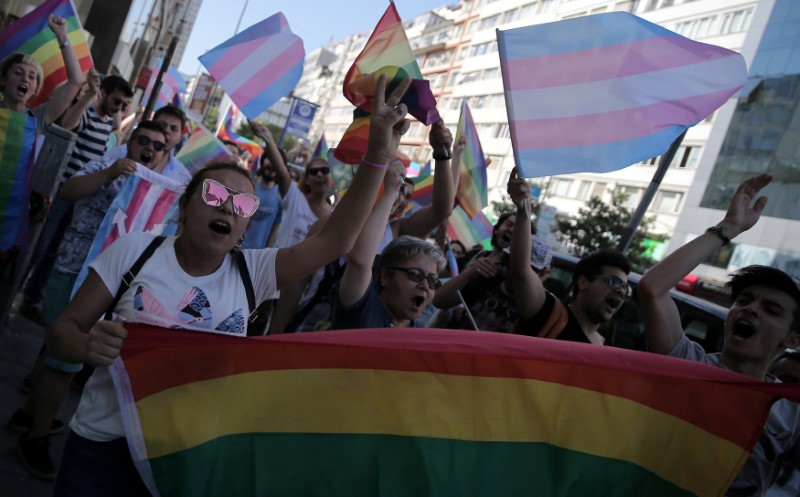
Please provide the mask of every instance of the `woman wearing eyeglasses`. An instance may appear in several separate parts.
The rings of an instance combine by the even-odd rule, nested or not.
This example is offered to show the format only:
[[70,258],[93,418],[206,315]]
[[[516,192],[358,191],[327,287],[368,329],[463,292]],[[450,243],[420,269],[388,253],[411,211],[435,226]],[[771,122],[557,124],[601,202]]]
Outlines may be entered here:
[[431,300],[435,292],[441,285],[438,274],[446,262],[441,252],[435,245],[415,237],[400,236],[388,244],[381,255],[377,278],[373,278],[372,266],[393,205],[404,183],[405,167],[397,161],[393,161],[384,180],[383,193],[373,209],[353,248],[349,254],[333,308],[331,329],[348,329],[402,327],[419,326],[415,321]]
[[[242,277],[231,252],[247,227],[250,218],[259,205],[249,173],[232,163],[217,163],[200,170],[189,183],[180,201],[180,236],[166,238],[143,265],[112,310],[126,320],[150,323],[193,330],[245,336],[249,308]],[[122,279],[155,236],[149,234],[133,233],[120,238],[91,264],[89,275],[65,311],[48,331],[47,345],[59,359],[68,362],[83,362],[99,367],[85,388],[73,421],[55,491],[55,495],[84,496],[119,495],[148,495],[131,460],[124,436],[121,417],[107,366],[118,356],[127,334],[121,323],[96,319],[109,309]],[[377,86],[366,153],[347,195],[320,231],[290,248],[242,250],[242,254],[252,282],[256,302],[275,297],[280,289],[349,251],[366,219],[389,162],[409,124],[405,118],[407,107],[398,103],[410,83],[410,79],[399,85],[384,104],[385,77],[381,77]]]

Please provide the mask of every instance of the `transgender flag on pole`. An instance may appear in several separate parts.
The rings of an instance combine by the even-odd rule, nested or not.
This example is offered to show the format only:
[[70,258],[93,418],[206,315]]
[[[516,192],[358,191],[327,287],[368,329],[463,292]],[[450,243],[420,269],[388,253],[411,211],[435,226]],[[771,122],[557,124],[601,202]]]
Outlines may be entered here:
[[587,171],[608,172],[663,153],[682,132],[703,119],[719,107],[743,85],[748,71],[741,55],[726,49],[693,41],[628,13],[613,12],[497,32],[508,114],[516,162],[523,177],[536,177]]
[[280,12],[238,34],[199,57],[200,61],[219,84],[248,118],[254,119],[294,88],[302,75],[305,54],[302,39],[292,33],[283,14]]

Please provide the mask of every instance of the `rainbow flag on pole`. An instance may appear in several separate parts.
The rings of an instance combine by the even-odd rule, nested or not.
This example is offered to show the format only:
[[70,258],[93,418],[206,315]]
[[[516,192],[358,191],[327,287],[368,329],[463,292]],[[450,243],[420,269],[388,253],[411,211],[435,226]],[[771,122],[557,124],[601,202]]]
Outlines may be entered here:
[[424,80],[404,30],[401,19],[392,1],[380,20],[361,53],[356,58],[344,79],[343,90],[345,98],[356,106],[353,123],[349,126],[336,148],[336,159],[348,164],[359,163],[366,149],[370,119],[377,80],[380,74],[385,74],[387,78],[387,97],[405,77],[413,78],[412,84],[401,101],[407,105],[410,114],[426,126],[431,124],[439,119],[435,99],[431,92],[429,82]]
[[193,175],[207,163],[213,160],[223,160],[231,158],[231,153],[220,140],[197,119],[193,118],[189,118],[188,122],[190,131],[187,139],[183,146],[175,156]]
[[461,107],[461,112],[454,144],[464,137],[466,141],[466,145],[462,153],[459,167],[460,175],[456,196],[456,201],[471,219],[482,209],[488,205],[488,188],[485,156],[484,156],[475,124],[465,98]]
[[294,88],[302,75],[305,54],[302,39],[293,34],[283,13],[279,12],[238,34],[198,58],[214,78],[248,118],[254,119]]
[[721,496],[737,474],[758,439],[772,403],[781,396],[800,401],[800,391],[789,385],[759,382],[730,371],[655,354],[507,334],[428,329],[355,330],[245,338],[127,324],[129,337],[111,369],[133,458],[150,489],[169,496],[245,496],[262,495],[391,496],[509,495],[520,496]]
[[260,145],[236,133],[233,128],[233,123],[238,113],[238,109],[232,104],[228,109],[227,113],[222,125],[217,133],[217,137],[221,140],[228,140],[236,143],[251,154],[257,160],[264,151]]
[[324,133],[320,137],[319,141],[318,141],[312,154],[311,159],[318,158],[327,159],[329,149]]
[[[162,85],[157,98],[157,108],[162,106],[175,104],[175,98],[181,94],[186,93],[187,89],[186,83],[183,77],[175,67],[170,65],[168,69],[164,74],[162,80]],[[142,101],[147,102],[155,84],[157,76],[164,59],[159,58],[156,62],[153,72],[143,97]]]
[[5,250],[16,244],[27,250],[29,201],[37,127],[37,119],[25,113],[0,108],[0,213],[0,250]]
[[747,71],[742,55],[720,47],[699,43],[625,12],[613,12],[500,31],[497,35],[509,122],[516,163],[521,175],[528,178],[586,171],[608,172],[663,153],[678,136],[726,102],[746,81]]
[[493,226],[485,216],[482,211],[477,211],[471,220],[464,210],[460,206],[456,206],[449,220],[447,233],[451,240],[458,240],[462,242],[467,249],[477,244],[484,245],[492,237]]
[[37,95],[29,104],[30,109],[42,103],[55,87],[67,80],[66,70],[61,52],[54,34],[48,27],[48,19],[51,14],[66,18],[68,36],[83,71],[87,71],[94,66],[83,30],[75,8],[71,0],[47,0],[29,13],[11,24],[0,33],[0,60],[15,52],[27,54],[40,62],[44,70],[44,79]]

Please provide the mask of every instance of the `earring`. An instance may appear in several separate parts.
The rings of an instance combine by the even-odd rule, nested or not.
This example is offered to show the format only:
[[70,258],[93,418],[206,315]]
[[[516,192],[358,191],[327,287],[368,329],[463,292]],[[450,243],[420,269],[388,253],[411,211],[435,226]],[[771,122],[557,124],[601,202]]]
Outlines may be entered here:
[[242,245],[244,241],[244,234],[236,243],[235,247],[241,249]]

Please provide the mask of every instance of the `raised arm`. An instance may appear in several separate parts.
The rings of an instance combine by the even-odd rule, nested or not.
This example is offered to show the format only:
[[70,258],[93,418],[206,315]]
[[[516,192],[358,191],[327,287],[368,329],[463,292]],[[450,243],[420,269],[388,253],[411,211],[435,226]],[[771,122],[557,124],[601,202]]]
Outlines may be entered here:
[[380,166],[387,167],[398,147],[401,135],[407,130],[410,124],[405,118],[407,111],[406,104],[398,103],[410,84],[410,79],[405,79],[385,101],[386,76],[381,75],[377,83],[366,154],[346,194],[331,215],[320,232],[293,246],[280,249],[276,261],[276,277],[279,288],[306,275],[348,252],[352,247],[370,212],[385,172]]
[[66,20],[62,17],[51,15],[48,20],[48,27],[52,30],[56,37],[65,65],[67,77],[67,82],[63,85],[53,91],[46,105],[46,119],[48,125],[52,124],[57,118],[63,114],[80,88],[84,81],[79,62],[67,35],[66,26]]
[[372,267],[378,247],[385,231],[393,205],[396,200],[405,175],[405,168],[400,161],[392,161],[390,167],[385,175],[383,193],[372,210],[353,247],[348,256],[339,291],[339,302],[346,307],[353,305],[361,299],[368,289],[372,276]]
[[478,259],[468,268],[463,271],[457,276],[447,281],[441,288],[436,291],[432,302],[436,307],[443,308],[447,308],[455,306],[461,303],[458,293],[473,280],[478,277],[491,278],[496,274],[497,268],[496,264],[487,257],[483,257]]
[[751,208],[751,203],[759,191],[771,181],[772,177],[766,173],[744,181],[734,193],[724,219],[714,227],[709,228],[717,232],[706,232],[678,249],[648,271],[641,279],[638,289],[638,297],[644,313],[645,331],[649,349],[654,352],[665,354],[673,349],[683,334],[680,317],[677,307],[670,297],[669,292],[682,278],[710,256],[723,245],[723,236],[731,239],[754,226],[767,202],[766,196],[759,197]]
[[95,172],[79,176],[74,176],[68,179],[60,188],[58,192],[58,196],[66,200],[75,201],[89,196],[93,194],[102,186],[107,183],[112,181],[122,175],[127,176],[136,172],[137,166],[133,160],[126,158],[122,158],[117,160],[108,167]]
[[249,121],[250,126],[255,135],[262,139],[265,143],[265,152],[272,165],[276,172],[276,182],[278,186],[280,195],[283,198],[287,193],[292,181],[292,178],[287,165],[284,161],[272,136],[268,129],[263,125],[255,121]]
[[88,106],[98,97],[100,90],[100,81],[99,74],[92,68],[87,75],[88,90],[82,94],[78,100],[65,113],[61,121],[61,125],[64,129],[73,130],[77,128],[84,113]]
[[[435,172],[431,206],[420,209],[410,216],[399,220],[395,223],[397,231],[396,236],[409,235],[424,238],[443,221],[449,218],[452,213],[455,194],[455,189],[452,179],[450,167],[451,159],[435,160]],[[444,123],[440,120],[432,125],[429,137],[430,144],[436,154],[442,154],[446,151],[449,155],[453,142],[452,135]]]
[[512,201],[517,207],[517,220],[512,231],[510,267],[519,316],[523,319],[529,319],[537,315],[545,300],[545,290],[539,277],[531,267],[531,225],[529,217],[530,195],[530,189],[526,180],[517,176],[516,166],[512,171],[507,186],[507,191]]

